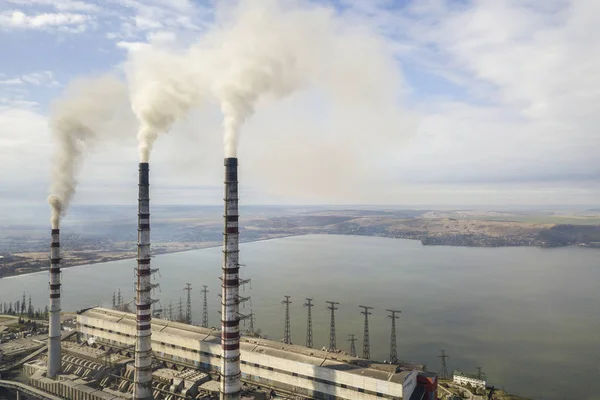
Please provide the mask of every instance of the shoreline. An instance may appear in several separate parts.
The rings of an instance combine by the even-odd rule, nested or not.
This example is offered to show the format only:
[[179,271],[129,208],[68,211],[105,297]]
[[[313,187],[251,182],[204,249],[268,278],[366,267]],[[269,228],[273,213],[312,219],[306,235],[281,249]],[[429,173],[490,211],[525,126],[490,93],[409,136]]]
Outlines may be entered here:
[[[67,269],[114,262],[118,261],[135,260],[136,256],[128,257],[117,258],[106,260],[91,260],[84,263],[79,263],[66,266],[61,266],[61,271]],[[181,250],[167,251],[150,255],[153,257],[163,255],[180,253],[192,251],[208,249],[220,247],[223,245],[221,244],[214,244],[212,245],[202,246]],[[273,240],[291,237],[302,236],[307,235],[303,233],[301,234],[285,235],[273,237],[250,240],[240,242],[240,245],[247,243],[252,243]],[[8,274],[6,275],[0,276],[0,280],[8,278],[12,278],[43,273],[47,273],[49,269],[44,269],[42,270],[29,272]]]

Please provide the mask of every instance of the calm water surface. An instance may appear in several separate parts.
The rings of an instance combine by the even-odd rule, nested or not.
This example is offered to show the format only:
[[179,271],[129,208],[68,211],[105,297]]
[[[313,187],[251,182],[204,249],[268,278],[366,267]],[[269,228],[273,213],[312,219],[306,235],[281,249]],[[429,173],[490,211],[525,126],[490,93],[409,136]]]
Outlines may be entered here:
[[[314,298],[313,315],[315,346],[327,345],[329,337],[329,314],[325,300],[341,302],[336,316],[337,348],[348,349],[347,335],[354,332],[358,336],[357,351],[362,351],[363,318],[358,304],[375,306],[370,321],[371,357],[382,360],[389,358],[390,319],[386,317],[386,308],[403,310],[397,324],[398,352],[401,359],[424,363],[433,371],[439,371],[439,351],[444,348],[449,355],[448,367],[471,371],[482,365],[491,382],[515,393],[541,399],[600,399],[599,361],[600,357],[600,290],[599,250],[579,248],[540,249],[536,248],[492,248],[424,247],[417,241],[367,237],[310,235],[245,244],[241,246],[242,275],[253,280],[242,295],[252,295],[252,304],[240,311],[256,313],[256,324],[269,338],[280,339],[283,334],[284,314],[283,295],[291,295],[292,342],[305,344],[306,309],[302,305],[306,297]],[[193,283],[193,321],[201,322],[201,285],[209,285],[209,323],[218,326],[219,317],[217,313],[221,249],[215,248],[154,257],[153,266],[160,269],[161,292],[155,294],[166,308],[171,300],[175,309],[180,298],[185,299],[185,282]],[[113,292],[120,288],[127,300],[133,297],[135,259],[67,269],[63,272],[63,310],[73,310],[96,305],[110,306]],[[31,292],[35,307],[43,307],[47,300],[47,272],[0,280],[0,302],[19,300],[23,291]]]

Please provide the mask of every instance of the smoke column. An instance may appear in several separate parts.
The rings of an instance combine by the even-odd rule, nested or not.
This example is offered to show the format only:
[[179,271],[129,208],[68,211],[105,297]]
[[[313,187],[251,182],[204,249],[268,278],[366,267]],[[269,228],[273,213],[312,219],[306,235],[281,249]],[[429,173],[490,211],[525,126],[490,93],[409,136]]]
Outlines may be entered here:
[[[277,100],[304,89],[316,89],[330,94],[334,102],[369,102],[378,101],[396,103],[397,87],[400,81],[392,50],[382,36],[332,9],[302,1],[266,0],[262,1],[242,0],[233,8],[224,6],[219,10],[215,24],[188,53],[189,63],[196,66],[196,76],[209,77],[206,88],[219,104],[223,117],[225,157],[237,157],[238,138],[241,127],[255,112],[262,102]],[[375,93],[382,88],[394,88],[382,98],[381,93]]]
[[104,129],[117,111],[119,105],[123,104],[127,94],[126,87],[123,82],[110,75],[105,75],[94,78],[84,78],[73,81],[67,88],[60,99],[54,103],[50,123],[54,144],[53,164],[51,170],[51,181],[50,194],[48,201],[51,208],[51,223],[53,229],[59,229],[60,219],[64,216],[76,190],[77,182],[77,175],[86,149],[102,134]]
[[185,53],[179,54],[156,45],[149,44],[130,50],[126,68],[127,78],[129,86],[132,109],[140,124],[137,135],[139,150],[140,162],[148,162],[154,143],[160,134],[168,132],[176,121],[181,119],[189,112],[192,107],[199,105],[206,91],[202,88],[203,76],[194,76],[190,67],[189,58]]

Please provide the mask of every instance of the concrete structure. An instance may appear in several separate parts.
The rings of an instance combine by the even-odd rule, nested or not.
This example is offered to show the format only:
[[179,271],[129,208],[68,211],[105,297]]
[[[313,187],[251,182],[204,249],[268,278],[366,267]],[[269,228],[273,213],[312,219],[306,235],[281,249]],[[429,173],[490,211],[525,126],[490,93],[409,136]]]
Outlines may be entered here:
[[49,273],[50,277],[49,288],[50,297],[49,312],[48,358],[47,365],[47,378],[55,378],[60,371],[61,361],[61,326],[60,315],[61,309],[60,294],[61,290],[60,277],[60,229],[52,229],[51,233],[52,237],[50,256],[51,263]]
[[419,372],[417,379],[418,387],[422,388],[424,396],[423,397],[424,400],[437,400],[438,388],[438,378],[437,374],[430,372]]
[[[408,400],[417,386],[418,369],[404,369],[398,365],[380,363],[352,357],[339,353],[329,352],[257,338],[243,337],[240,342],[241,379],[246,382],[272,388],[279,393],[286,393],[318,399],[373,400],[379,398],[398,399],[403,398]],[[155,357],[198,369],[219,376],[222,368],[220,338],[219,331],[154,318],[152,322],[152,345]],[[101,308],[85,310],[77,317],[82,339],[92,339],[97,343],[104,343],[125,348],[135,343],[135,315]]]
[[238,208],[238,181],[237,170],[238,162],[237,158],[226,158],[224,162],[225,167],[224,220],[225,227],[223,248],[222,287],[221,297],[222,301],[221,314],[222,318],[221,325],[221,345],[222,349],[220,366],[221,380],[221,400],[239,400],[241,388],[240,371],[239,290],[239,236],[238,223],[239,219]]
[[453,382],[456,384],[465,385],[469,384],[473,387],[477,387],[485,389],[486,385],[486,378],[484,373],[480,378],[477,374],[466,373],[455,370],[453,373]]
[[[85,341],[81,343],[70,340],[63,340],[61,373],[55,381],[44,376],[46,361],[43,356],[24,365],[23,371],[31,387],[41,390],[46,393],[59,396],[64,399],[83,400],[131,400],[134,392],[134,352],[130,348],[121,348]],[[162,362],[152,372],[152,381],[151,398],[155,400],[215,399],[215,394],[201,388],[201,385],[211,380],[209,375],[191,368],[180,365]],[[49,395],[39,398],[54,398]]]
[[149,163],[139,163],[138,228],[138,242],[136,296],[136,341],[135,345],[134,400],[152,400],[152,370],[151,321],[152,315],[151,307],[152,303],[150,293],[153,286],[150,279],[151,275],[150,260],[150,229],[149,186]]

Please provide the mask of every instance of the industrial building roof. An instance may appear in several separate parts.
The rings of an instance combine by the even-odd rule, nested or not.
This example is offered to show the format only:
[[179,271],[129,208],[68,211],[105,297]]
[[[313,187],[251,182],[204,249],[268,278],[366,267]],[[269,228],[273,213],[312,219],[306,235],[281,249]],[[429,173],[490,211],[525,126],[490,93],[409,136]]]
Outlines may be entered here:
[[[253,352],[330,369],[397,383],[402,383],[408,374],[415,369],[423,369],[416,364],[411,364],[411,368],[403,368],[399,365],[379,362],[350,356],[344,353],[332,352],[309,348],[301,346],[288,344],[266,339],[251,337],[242,337],[240,341],[240,348],[246,352]],[[177,336],[181,336],[215,344],[220,344],[220,331],[213,328],[207,328],[159,319],[152,318],[152,331],[168,332]],[[128,324],[135,323],[135,314],[101,308],[93,308],[80,312],[84,316]]]

